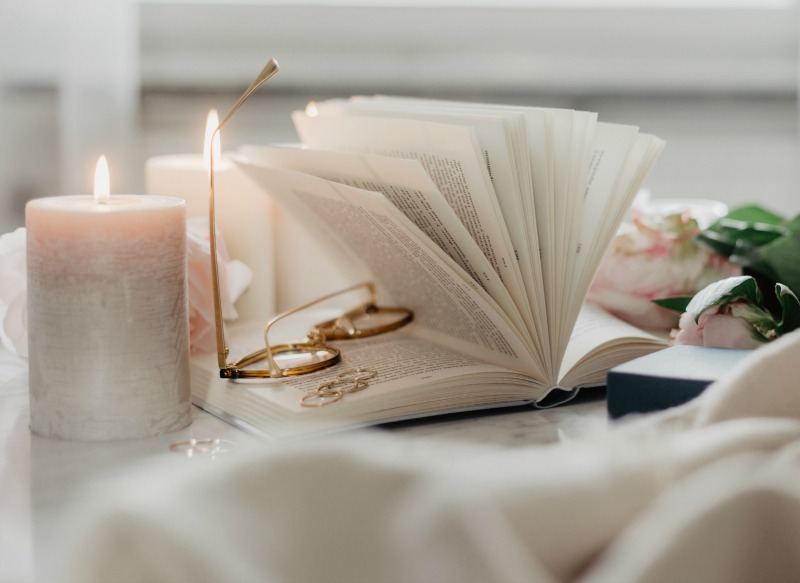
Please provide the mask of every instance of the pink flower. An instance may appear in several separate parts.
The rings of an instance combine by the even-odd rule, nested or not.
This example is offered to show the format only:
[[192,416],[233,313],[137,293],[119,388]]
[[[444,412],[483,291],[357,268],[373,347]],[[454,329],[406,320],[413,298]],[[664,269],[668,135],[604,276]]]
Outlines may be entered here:
[[691,239],[698,231],[697,224],[686,212],[653,219],[640,214],[634,223],[622,225],[599,269],[587,299],[620,318],[642,328],[670,329],[677,325],[678,314],[651,303],[653,299],[694,294],[711,282],[740,274],[740,268],[697,246]]
[[28,352],[27,339],[27,308],[26,259],[26,229],[19,228],[12,232],[0,236],[0,341],[6,349],[21,356],[26,357]]
[[714,308],[707,310],[701,314],[697,322],[691,314],[683,313],[680,317],[678,331],[674,338],[674,344],[741,349],[756,349],[764,343],[758,340],[758,333],[746,319],[735,316],[737,306],[744,304],[734,303],[718,308]]
[[[190,341],[192,353],[213,352],[216,348],[216,341],[213,300],[213,287],[210,260],[209,219],[202,217],[191,217],[187,223]],[[217,235],[217,250],[223,318],[228,321],[238,319],[238,314],[233,303],[246,291],[252,280],[252,271],[241,261],[230,259],[223,239],[218,230]]]

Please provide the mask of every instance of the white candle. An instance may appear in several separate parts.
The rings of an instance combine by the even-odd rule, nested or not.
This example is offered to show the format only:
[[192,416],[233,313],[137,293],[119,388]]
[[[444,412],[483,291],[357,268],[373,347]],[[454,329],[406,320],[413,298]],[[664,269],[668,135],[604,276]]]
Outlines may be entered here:
[[[236,308],[241,318],[267,319],[275,314],[274,246],[272,220],[272,206],[268,197],[225,155],[219,155],[220,146],[217,142],[214,160],[215,172],[215,207],[217,228],[222,234],[230,257],[244,262],[253,271],[253,279],[249,288],[237,301]],[[180,197],[186,201],[189,216],[209,217],[209,184],[207,154],[196,153],[150,157],[145,164],[145,189],[148,194]],[[211,112],[206,127],[206,151],[210,146],[210,135],[218,124],[215,112]]]
[[116,195],[105,198],[95,188],[99,198],[81,195],[36,199],[26,205],[28,288],[29,365],[31,431],[40,435],[82,440],[120,439],[156,435],[183,428],[191,423],[186,248],[186,204],[181,199],[141,195]]

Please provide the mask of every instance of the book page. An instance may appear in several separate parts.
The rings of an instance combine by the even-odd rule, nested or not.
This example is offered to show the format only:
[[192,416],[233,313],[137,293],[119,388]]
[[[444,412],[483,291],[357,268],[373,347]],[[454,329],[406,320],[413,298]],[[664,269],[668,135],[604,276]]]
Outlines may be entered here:
[[513,248],[493,187],[481,155],[474,130],[468,127],[417,120],[374,117],[307,115],[302,112],[294,112],[293,119],[300,138],[307,147],[415,159],[419,161],[498,274],[518,306],[525,306],[527,301],[518,264],[514,255]]
[[[558,370],[580,306],[605,248],[617,226],[620,209],[627,207],[630,181],[623,178],[626,170],[646,161],[643,157],[629,156],[639,128],[614,124],[598,124],[596,113],[568,110],[470,104],[432,100],[378,96],[317,103],[318,110],[334,116],[362,115],[371,120],[380,115],[411,121],[420,119],[442,121],[468,125],[473,129],[485,154],[490,151],[483,143],[490,144],[514,163],[500,167],[501,173],[515,172],[514,188],[528,187],[521,199],[506,198],[496,189],[505,218],[511,215],[503,204],[517,209],[530,233],[538,235],[537,243],[527,248],[540,259],[525,265],[521,272],[538,337],[545,339],[537,348],[550,371]],[[525,246],[515,236],[515,253]],[[505,135],[501,136],[497,120],[503,120]],[[528,162],[518,159],[521,151],[529,156]],[[531,277],[530,266],[536,267],[537,277]],[[513,223],[508,232],[516,233]]]
[[668,339],[637,328],[609,314],[598,307],[588,303],[583,306],[577,319],[562,362],[559,385],[566,388],[570,388],[587,383],[604,383],[606,372],[609,368],[638,356],[649,353],[667,346]]
[[366,190],[382,193],[483,288],[514,321],[522,318],[515,303],[490,264],[417,160],[329,151],[288,148],[248,146],[240,149],[241,153],[253,161],[280,168],[302,172],[331,181]]
[[[535,222],[537,226],[538,243],[535,251],[538,255],[540,272],[536,293],[537,305],[539,309],[539,320],[545,322],[543,326],[547,333],[544,338],[550,339],[553,333],[550,327],[548,307],[554,300],[555,291],[548,282],[554,271],[553,233],[557,226],[552,224],[550,214],[554,171],[552,141],[552,113],[547,109],[526,108],[524,112],[525,126],[525,136],[529,158],[527,166],[531,185],[530,195],[523,198],[523,209],[526,223]],[[557,372],[556,357],[552,354],[551,341],[543,342],[543,349],[548,369],[554,377]]]
[[422,120],[466,126],[474,129],[488,173],[498,199],[501,212],[521,267],[530,264],[528,237],[537,240],[535,225],[525,226],[521,212],[522,198],[519,163],[527,164],[527,151],[517,154],[518,146],[526,146],[516,135],[524,125],[524,119],[520,113],[474,104],[421,99],[378,96],[374,97],[358,97],[347,100],[332,100],[314,103],[321,113],[346,113],[350,115],[375,116]]
[[[645,177],[658,158],[665,144],[663,140],[648,134],[639,133],[634,136],[632,144],[624,161],[618,172],[613,186],[604,201],[603,221],[598,221],[594,227],[591,244],[581,246],[585,255],[580,279],[574,280],[573,314],[577,312],[588,290],[605,253],[629,209],[631,204]],[[587,214],[587,222],[592,219]],[[621,132],[626,131],[623,125]],[[597,198],[604,198],[593,194]]]
[[[519,261],[520,271],[537,336],[540,340],[538,349],[554,375],[557,368],[557,357],[551,353],[551,321],[556,319],[548,307],[558,302],[561,294],[554,281],[559,259],[555,256],[556,250],[555,234],[559,232],[552,214],[555,203],[555,157],[553,151],[553,127],[555,123],[563,134],[570,134],[573,111],[479,103],[467,103],[388,96],[375,96],[328,101],[314,104],[321,112],[372,115],[376,113],[399,118],[448,120],[452,123],[465,124],[474,129],[491,175],[504,217],[514,216],[507,226]],[[569,152],[562,148],[559,171],[562,182],[569,174]],[[504,184],[519,190],[519,200],[505,193]],[[503,121],[504,136],[498,136],[496,124],[496,117]],[[514,173],[507,181],[502,178],[508,173]],[[569,139],[564,144],[571,147]],[[523,233],[518,233],[521,224]]]
[[532,188],[532,182],[528,144],[526,115],[513,107],[393,96],[358,96],[347,100],[337,99],[314,103],[321,113],[407,118],[468,126],[474,129],[490,179],[498,199],[498,203],[513,246],[525,291],[525,304],[519,307],[528,327],[537,331],[534,337],[539,345],[537,349],[543,354],[549,345],[540,340],[548,337],[540,250]]
[[[267,436],[276,437],[336,427],[466,409],[483,408],[494,405],[534,401],[546,392],[543,385],[505,368],[489,364],[418,337],[412,327],[367,339],[339,341],[331,344],[341,351],[341,363],[311,374],[277,379],[263,379],[231,382],[219,379],[215,355],[194,356],[192,363],[192,387],[195,403],[235,422],[241,422]],[[341,400],[324,407],[312,408],[301,406],[300,399],[344,371],[357,367],[377,373],[363,390],[343,395]],[[260,327],[252,322],[233,326],[230,334],[232,355],[243,354],[264,345]]]
[[[302,394],[312,391],[323,382],[331,380],[344,369],[358,367],[374,370],[379,374],[369,382],[373,398],[378,391],[384,394],[380,399],[386,403],[393,392],[396,408],[405,404],[409,387],[435,387],[446,383],[455,376],[473,376],[490,372],[511,376],[511,372],[504,368],[489,364],[441,345],[432,343],[416,336],[413,329],[362,340],[342,341],[333,344],[342,352],[342,363],[318,375],[286,379],[284,383]],[[416,405],[426,404],[434,405],[436,401],[451,401],[453,397],[429,390],[428,394],[415,397]],[[532,389],[522,393],[517,389],[510,389],[503,398],[511,397],[532,399],[536,396]],[[348,407],[359,409],[359,399],[370,400],[370,392],[361,390],[361,395],[355,400],[356,393],[348,397]],[[286,404],[296,411],[301,409],[293,402]],[[528,380],[522,382],[532,388],[535,384]],[[452,391],[460,390],[458,386],[453,386]]]
[[597,232],[612,229],[615,233],[617,227],[597,219],[607,215],[607,209],[612,208],[616,217],[616,207],[624,203],[626,186],[618,183],[638,133],[638,127],[615,124],[597,123],[594,146],[588,169],[588,177],[583,194],[584,206],[580,215],[581,224],[578,242],[573,253],[579,258],[576,267],[576,274],[582,274],[584,269],[594,270],[595,266],[585,263],[587,257],[591,255],[590,251],[594,246]]
[[[574,267],[574,255],[584,204],[583,193],[587,177],[587,171],[594,141],[597,114],[578,111],[569,111],[569,121],[559,121],[560,116],[566,117],[565,112],[554,118],[553,134],[556,147],[554,151],[556,166],[555,214],[553,223],[556,229],[554,264],[557,268],[553,278],[553,285],[557,293],[550,311],[552,338],[551,351],[559,356],[564,351],[559,339],[569,336],[571,329],[571,322],[564,316],[570,307],[570,288],[569,283]],[[557,170],[564,165],[564,170]],[[561,141],[564,145],[558,146]]]
[[616,232],[619,225],[617,219],[619,207],[628,207],[627,188],[618,189],[620,176],[627,161],[638,132],[638,128],[616,124],[597,123],[591,145],[591,158],[586,159],[587,177],[580,192],[573,195],[578,198],[574,209],[575,229],[574,235],[566,245],[567,276],[562,289],[567,290],[560,315],[562,335],[558,341],[558,350],[563,351],[570,337],[570,332],[577,316],[577,310],[583,302],[587,289],[580,284],[585,280],[585,272],[596,273],[598,257],[602,259],[602,253],[595,253],[605,249],[610,240],[603,236],[609,232]]
[[532,350],[532,343],[525,330],[519,329],[482,288],[478,285],[381,194],[367,191],[323,180],[309,175],[241,162],[240,167],[276,200],[299,213],[312,213],[329,224],[339,241],[348,248],[358,252],[382,290],[389,292],[393,303],[413,309],[417,325],[430,329],[443,339],[450,338],[465,352],[484,361],[510,368],[537,378],[542,378],[541,366]]

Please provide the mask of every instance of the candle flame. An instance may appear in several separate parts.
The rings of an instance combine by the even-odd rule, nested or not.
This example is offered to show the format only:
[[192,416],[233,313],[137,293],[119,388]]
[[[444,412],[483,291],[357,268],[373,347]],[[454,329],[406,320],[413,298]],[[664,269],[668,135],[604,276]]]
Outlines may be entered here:
[[314,117],[318,116],[319,112],[316,102],[310,101],[305,108],[305,112],[308,117]]
[[[211,109],[208,114],[206,125],[203,156],[207,169],[210,169],[210,156],[212,144],[211,143],[214,132],[219,125],[219,121],[218,114],[216,109]],[[213,142],[213,153],[215,162],[220,161],[221,151],[221,142],[220,135],[218,132]]]
[[105,203],[110,197],[110,182],[108,164],[105,156],[103,154],[97,162],[94,183],[94,198],[96,203]]

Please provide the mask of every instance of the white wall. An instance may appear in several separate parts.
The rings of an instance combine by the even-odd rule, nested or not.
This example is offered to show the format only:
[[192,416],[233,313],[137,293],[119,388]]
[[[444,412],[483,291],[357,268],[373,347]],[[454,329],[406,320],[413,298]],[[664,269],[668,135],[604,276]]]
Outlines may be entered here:
[[794,2],[742,2],[724,3],[682,2],[626,2],[643,7],[618,6],[618,2],[309,2],[166,2],[150,0],[141,4],[142,46],[142,78],[144,85],[192,87],[238,86],[248,81],[253,69],[269,55],[277,56],[284,66],[280,81],[285,88],[348,89],[359,86],[379,91],[491,90],[508,92],[543,91],[590,93],[640,91],[676,92],[697,91],[794,91],[797,83],[797,24]]
[[[303,99],[361,92],[385,92],[487,99],[599,110],[602,119],[641,124],[645,130],[663,134],[670,143],[653,179],[666,196],[684,193],[744,200],[762,184],[778,209],[797,209],[795,99],[798,81],[798,23],[796,2],[776,0],[703,1],[677,0],[576,0],[300,1],[29,0],[0,3],[0,219],[4,230],[20,221],[19,204],[26,196],[87,191],[97,154],[108,153],[112,167],[112,189],[117,192],[141,190],[141,162],[170,142],[181,148],[181,135],[153,141],[169,132],[147,121],[168,116],[180,135],[197,123],[179,103],[201,94],[223,108],[270,56],[278,57],[283,69],[269,89],[284,104],[302,104]],[[149,96],[171,96],[168,114],[142,108]],[[283,117],[289,110],[271,105]]]

